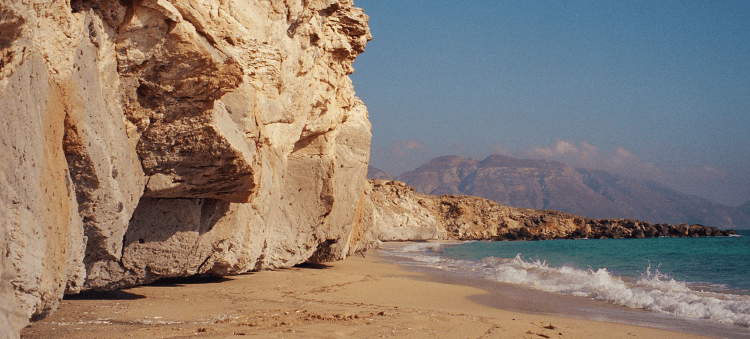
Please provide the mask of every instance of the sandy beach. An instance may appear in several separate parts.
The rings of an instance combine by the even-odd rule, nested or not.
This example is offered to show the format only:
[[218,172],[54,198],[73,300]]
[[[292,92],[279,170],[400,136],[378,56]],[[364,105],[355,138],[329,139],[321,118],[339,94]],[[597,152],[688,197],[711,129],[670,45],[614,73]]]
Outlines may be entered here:
[[21,338],[177,338],[192,337],[215,338],[243,337],[278,338],[535,338],[703,338],[694,335],[630,325],[525,313],[503,309],[480,300],[491,293],[484,288],[445,281],[425,273],[409,271],[385,259],[379,250],[370,250],[365,257],[355,257],[324,265],[313,265],[273,271],[265,271],[225,278],[201,278],[173,279],[146,286],[108,292],[91,292],[66,298],[51,317],[35,323],[23,330]]

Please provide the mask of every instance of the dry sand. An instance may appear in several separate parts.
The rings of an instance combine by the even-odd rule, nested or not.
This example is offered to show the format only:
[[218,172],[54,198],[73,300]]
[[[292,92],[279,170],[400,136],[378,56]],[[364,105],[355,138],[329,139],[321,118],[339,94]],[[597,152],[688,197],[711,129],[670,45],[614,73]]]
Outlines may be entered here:
[[516,338],[701,338],[693,335],[635,326],[506,311],[473,301],[489,292],[480,288],[430,280],[422,273],[406,271],[397,265],[383,261],[377,251],[369,251],[367,258],[355,257],[331,264],[261,272],[219,279],[178,279],[119,291],[88,293],[65,299],[54,315],[23,330],[21,338],[180,338],[184,337],[221,338],[251,337],[268,338]]

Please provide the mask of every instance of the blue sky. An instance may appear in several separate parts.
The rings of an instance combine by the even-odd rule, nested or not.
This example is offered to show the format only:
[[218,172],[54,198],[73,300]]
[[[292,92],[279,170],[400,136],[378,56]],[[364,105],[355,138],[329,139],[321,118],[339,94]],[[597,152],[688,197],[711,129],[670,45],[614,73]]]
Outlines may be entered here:
[[683,191],[735,207],[750,199],[750,1],[532,1],[354,0],[370,17],[370,26],[374,39],[353,64],[356,70],[352,77],[357,94],[367,103],[373,125],[371,164],[396,176],[434,157],[451,154],[481,159],[494,153],[518,157],[559,160],[578,167],[599,168],[642,179],[652,179]]

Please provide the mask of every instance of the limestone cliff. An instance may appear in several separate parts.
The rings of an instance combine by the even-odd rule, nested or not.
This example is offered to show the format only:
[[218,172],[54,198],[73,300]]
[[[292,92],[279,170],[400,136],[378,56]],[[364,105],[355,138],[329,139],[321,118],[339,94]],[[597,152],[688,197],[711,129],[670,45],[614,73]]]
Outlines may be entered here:
[[737,233],[699,225],[677,224],[653,224],[649,222],[629,219],[593,219],[556,211],[508,207],[491,200],[479,197],[450,195],[436,196],[417,193],[412,187],[397,181],[370,180],[372,188],[367,194],[371,197],[372,237],[381,241],[419,239],[498,240],[540,240],[578,238],[640,238],[666,236],[681,237],[710,236],[724,236]]
[[286,267],[303,262],[339,259],[363,248],[364,191],[371,133],[366,107],[355,95],[351,81],[352,63],[371,38],[367,16],[349,0],[266,0],[252,1],[188,0],[56,1],[31,0],[0,2],[0,106],[4,110],[0,127],[0,157],[1,283],[3,333],[13,333],[23,319],[44,317],[56,308],[63,293],[75,293],[83,289],[108,289],[144,283],[163,277],[208,273],[226,275],[267,268]]

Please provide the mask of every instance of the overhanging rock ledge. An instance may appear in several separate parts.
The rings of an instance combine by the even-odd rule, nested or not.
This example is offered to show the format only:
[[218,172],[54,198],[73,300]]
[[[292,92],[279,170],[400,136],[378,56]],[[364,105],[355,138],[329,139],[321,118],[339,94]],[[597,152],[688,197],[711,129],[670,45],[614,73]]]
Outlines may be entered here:
[[29,319],[41,319],[55,310],[64,293],[76,293],[84,289],[110,289],[146,283],[159,278],[206,273],[226,275],[261,269],[286,267],[310,260],[323,261],[340,259],[364,248],[363,206],[371,135],[367,109],[355,93],[349,76],[353,61],[371,38],[367,16],[349,0],[267,0],[247,2],[210,0],[56,1],[29,0],[0,2],[0,105],[3,109],[0,139],[0,218],[2,224],[0,293],[3,303],[0,319],[2,337],[15,337]]

